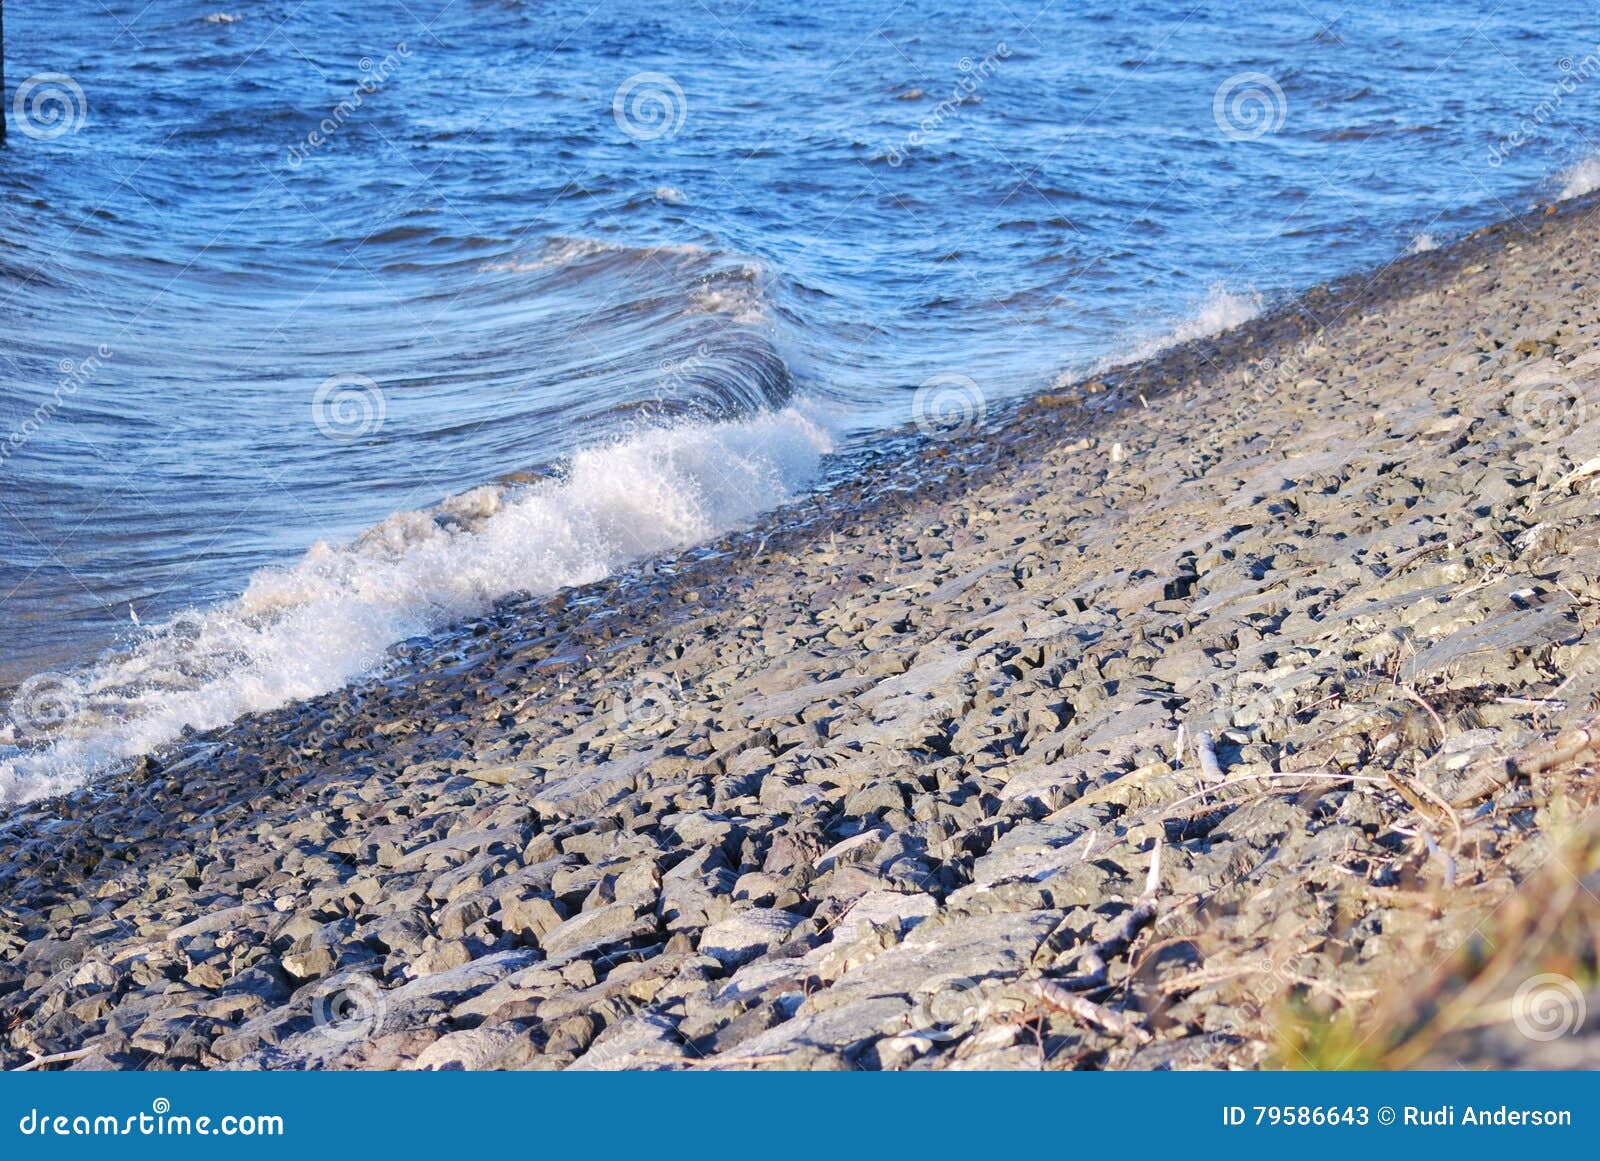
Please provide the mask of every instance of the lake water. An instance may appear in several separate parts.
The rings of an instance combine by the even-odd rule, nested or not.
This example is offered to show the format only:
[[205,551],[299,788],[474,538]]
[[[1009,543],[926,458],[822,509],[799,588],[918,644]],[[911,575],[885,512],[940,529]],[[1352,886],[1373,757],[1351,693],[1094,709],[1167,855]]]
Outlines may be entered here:
[[0,738],[0,797],[26,797],[76,784],[108,761],[361,676],[393,641],[448,625],[510,591],[555,589],[752,519],[811,485],[829,452],[910,422],[956,425],[1062,374],[1241,320],[1275,299],[1600,181],[1590,132],[1600,100],[1600,22],[1591,5],[1301,6],[1274,13],[1250,3],[888,4],[517,3],[511,0],[245,1],[57,0],[8,12],[7,75],[15,100],[0,173],[0,688],[13,691]]

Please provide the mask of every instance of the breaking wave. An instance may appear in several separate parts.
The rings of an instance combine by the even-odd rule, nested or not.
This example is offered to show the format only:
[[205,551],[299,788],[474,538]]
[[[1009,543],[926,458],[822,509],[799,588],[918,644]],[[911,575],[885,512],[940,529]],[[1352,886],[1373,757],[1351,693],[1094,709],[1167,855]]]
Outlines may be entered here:
[[783,503],[812,480],[833,441],[824,427],[795,407],[742,419],[650,428],[574,455],[554,477],[526,486],[482,486],[428,510],[395,514],[348,544],[317,543],[294,566],[257,572],[241,597],[213,608],[187,611],[78,673],[33,678],[19,689],[0,739],[0,800],[25,801],[73,789],[110,763],[148,753],[191,729],[204,730],[334,689],[372,671],[390,645],[487,611],[496,599],[517,592],[542,593],[603,578],[632,560],[704,540]]

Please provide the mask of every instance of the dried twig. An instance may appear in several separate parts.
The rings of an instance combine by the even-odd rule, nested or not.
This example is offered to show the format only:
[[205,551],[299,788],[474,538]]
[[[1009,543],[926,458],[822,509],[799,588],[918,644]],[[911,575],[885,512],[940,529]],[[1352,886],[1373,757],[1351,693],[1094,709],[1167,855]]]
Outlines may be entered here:
[[1408,698],[1424,710],[1431,719],[1439,737],[1441,746],[1447,737],[1448,732],[1444,722],[1437,712],[1413,687],[1408,684],[1399,686],[1401,692]]
[[1475,766],[1468,782],[1470,789],[1451,804],[1457,810],[1468,808],[1495,794],[1520,777],[1530,777],[1580,757],[1600,751],[1600,723],[1594,718],[1562,732],[1549,742],[1522,755],[1503,760],[1498,759]]
[[1557,482],[1554,491],[1564,491],[1574,483],[1600,472],[1600,457],[1595,457],[1576,468]]
[[1412,808],[1425,819],[1447,822],[1451,827],[1454,835],[1454,849],[1460,848],[1462,829],[1459,817],[1451,803],[1420,779],[1407,777],[1398,771],[1386,771],[1388,780]]
[[1600,747],[1600,731],[1592,719],[1582,725],[1565,730],[1549,743],[1523,756],[1511,759],[1509,765],[1514,774],[1526,776],[1542,772]]
[[1088,990],[1104,986],[1109,972],[1108,960],[1124,952],[1144,928],[1155,920],[1157,912],[1156,897],[1160,882],[1161,844],[1159,837],[1155,844],[1144,891],[1108,936],[1083,952],[1078,961],[1088,970],[1083,974],[1059,981],[1059,987],[1080,990]]
[[75,1061],[89,1056],[93,1050],[92,1048],[82,1048],[74,1050],[41,1056],[37,1056],[28,1062],[8,1071],[13,1072],[27,1072],[55,1064]]
[[1122,1013],[1106,1007],[1067,990],[1059,984],[1045,980],[1036,980],[1031,983],[1031,991],[1045,1006],[1072,1016],[1085,1023],[1098,1028],[1116,1037],[1129,1039],[1138,1044],[1147,1044],[1153,1040],[1152,1034]]
[[[1323,773],[1315,771],[1305,771],[1275,772],[1269,771],[1243,774],[1232,780],[1232,785],[1248,781],[1264,781],[1287,778],[1295,778],[1336,782],[1356,782],[1389,786],[1387,779],[1375,777],[1342,773]],[[1188,803],[1210,798],[1212,794],[1211,789],[1188,795],[1160,808],[1160,814],[1156,817],[1143,816],[1137,821],[1144,823],[1164,821],[1175,817],[1172,812]],[[1220,802],[1209,809],[1218,809],[1227,803]]]

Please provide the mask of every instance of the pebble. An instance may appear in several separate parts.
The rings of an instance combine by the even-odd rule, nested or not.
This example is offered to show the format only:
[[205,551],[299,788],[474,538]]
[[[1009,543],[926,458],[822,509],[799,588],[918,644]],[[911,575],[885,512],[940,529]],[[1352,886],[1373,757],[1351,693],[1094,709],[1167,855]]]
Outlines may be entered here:
[[[515,597],[455,631],[405,644],[396,672],[366,688],[243,719],[67,798],[15,808],[0,824],[0,985],[9,1013],[0,1060],[87,1049],[83,1068],[823,1068],[1252,1067],[1268,1061],[1291,980],[1312,980],[1329,995],[1397,987],[1407,978],[1394,918],[1445,927],[1498,875],[1514,879],[1535,821],[1504,760],[1586,720],[1600,698],[1599,422],[1545,402],[1539,392],[1586,390],[1600,357],[1600,310],[1567,288],[1600,275],[1592,198],[1333,285],[1252,322],[1028,404],[994,407],[992,431],[933,444],[908,431],[844,465],[830,491],[707,546],[548,598]],[[1091,1025],[1063,1011],[1020,1022],[1029,981],[1083,978],[1110,1015]],[[1158,932],[1125,940],[1159,847]],[[1221,780],[1207,780],[1178,729],[1214,736]],[[1459,837],[1431,800],[1461,801]],[[1427,841],[1454,846],[1447,883]],[[1360,774],[1362,782],[1304,779],[1306,772]]]

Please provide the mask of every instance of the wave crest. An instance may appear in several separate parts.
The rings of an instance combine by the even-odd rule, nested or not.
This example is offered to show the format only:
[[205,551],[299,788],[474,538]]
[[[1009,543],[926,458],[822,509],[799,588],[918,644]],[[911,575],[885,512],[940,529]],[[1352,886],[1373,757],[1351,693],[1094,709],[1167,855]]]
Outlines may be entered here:
[[72,678],[78,698],[45,745],[33,745],[12,723],[0,731],[0,801],[25,801],[74,789],[111,763],[151,752],[189,729],[204,730],[337,688],[372,671],[391,645],[487,611],[496,599],[517,592],[541,593],[598,580],[633,560],[705,540],[784,502],[810,483],[833,442],[825,429],[795,408],[739,420],[652,428],[575,454],[558,476],[524,487],[479,487],[427,511],[396,513],[348,545],[315,544],[294,566],[257,572],[241,597],[222,606],[183,614]]

